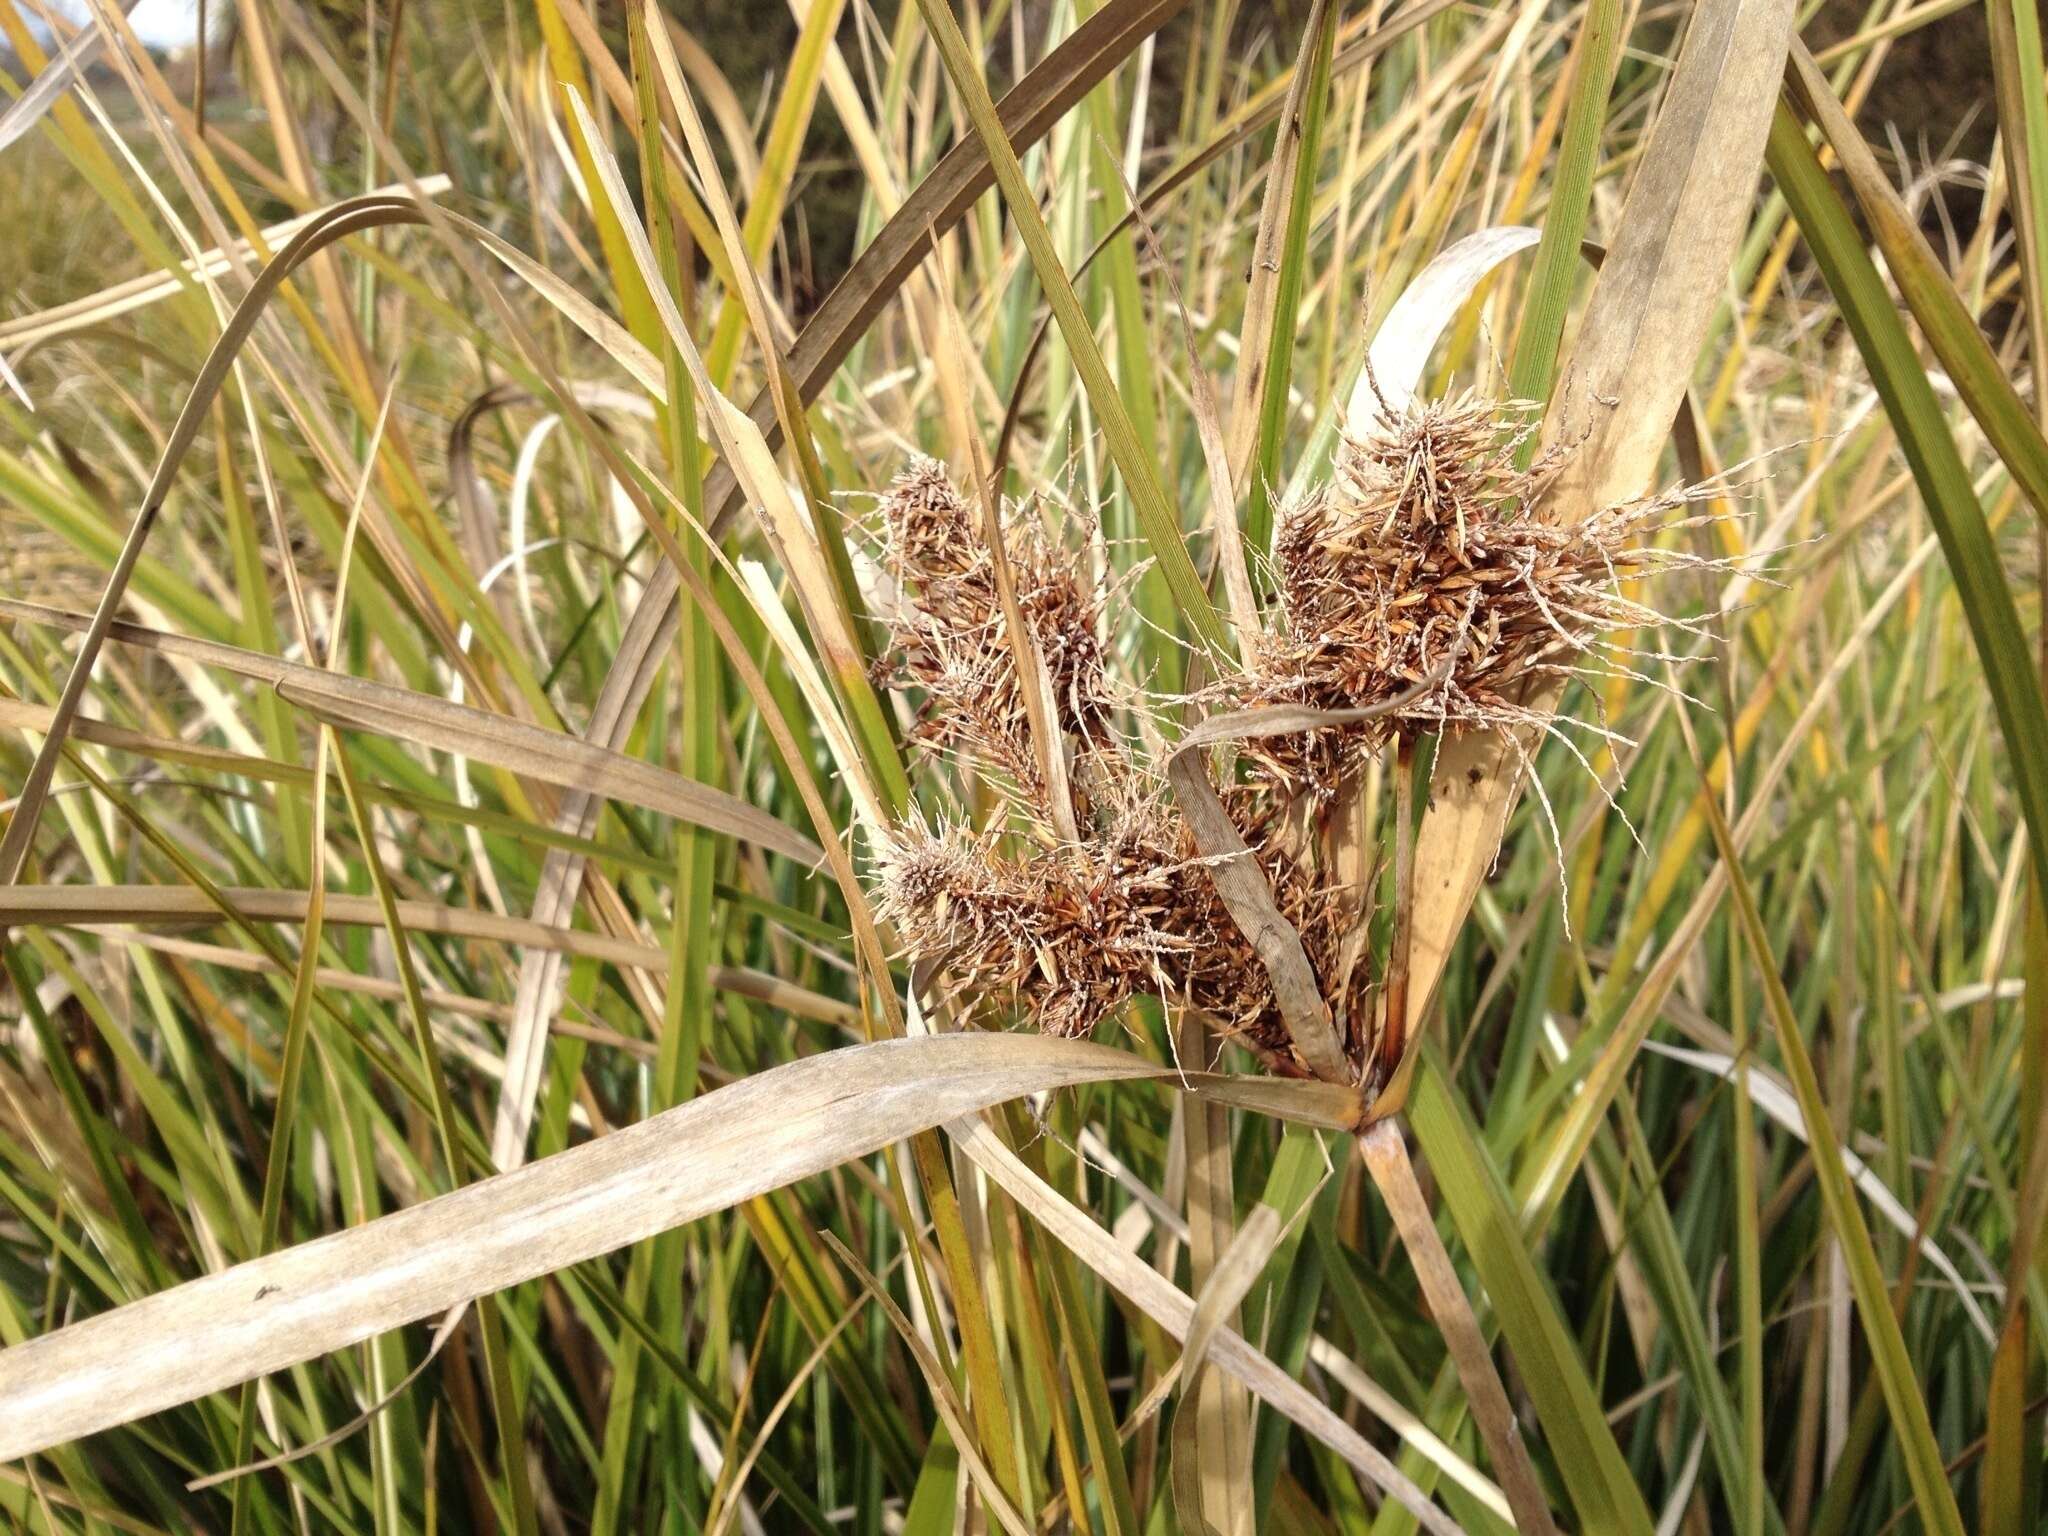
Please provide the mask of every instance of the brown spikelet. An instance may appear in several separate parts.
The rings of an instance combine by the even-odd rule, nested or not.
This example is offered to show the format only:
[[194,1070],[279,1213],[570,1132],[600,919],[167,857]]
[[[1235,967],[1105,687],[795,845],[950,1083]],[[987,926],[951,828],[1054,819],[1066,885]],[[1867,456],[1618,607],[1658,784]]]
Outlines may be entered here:
[[[993,561],[972,512],[935,461],[919,456],[897,477],[880,503],[889,565],[905,599],[889,619],[894,657],[891,680],[923,691],[919,736],[940,751],[966,751],[1006,777],[1027,800],[1037,803],[1045,794],[1030,739],[1027,714],[997,595]],[[1048,537],[1036,516],[1014,515],[1006,520],[1004,537],[1021,611],[1053,685],[1053,707],[1061,732],[1090,747],[1108,739],[1111,709],[1097,629],[1099,603],[1077,557]]]
[[1533,720],[1520,697],[1531,678],[1577,670],[1607,632],[1666,622],[1661,615],[1621,593],[1620,580],[1692,558],[1646,547],[1639,538],[1688,495],[1610,509],[1567,529],[1545,517],[1540,501],[1565,460],[1554,450],[1522,469],[1515,460],[1534,428],[1527,410],[1471,395],[1415,406],[1366,435],[1340,442],[1332,481],[1283,514],[1273,549],[1280,621],[1259,650],[1255,672],[1220,687],[1233,702],[1355,710],[1410,695],[1398,710],[1371,722],[1264,739],[1247,748],[1271,774],[1296,791],[1325,795],[1393,737],[1511,725]]
[[[881,503],[887,562],[902,598],[890,621],[894,683],[921,691],[920,736],[994,770],[1013,788],[1013,806],[1035,830],[1023,853],[1006,851],[1005,822],[979,834],[959,826],[901,828],[880,861],[878,910],[915,957],[940,962],[963,994],[1003,1001],[1051,1034],[1084,1035],[1138,994],[1202,1010],[1282,1072],[1303,1073],[1265,971],[1205,871],[1191,832],[1159,780],[1135,765],[1111,729],[1112,704],[1097,627],[1104,599],[1076,556],[1050,538],[1036,517],[1011,515],[1003,533],[1026,625],[1046,660],[1060,731],[1081,760],[1074,784],[1083,808],[1081,842],[1058,839],[1049,826],[991,562],[973,513],[932,460],[918,459],[898,476]],[[1256,786],[1237,785],[1226,793],[1230,807],[1319,974],[1329,980],[1340,1024],[1362,1054],[1369,1022],[1366,967],[1339,978],[1343,934],[1356,915],[1287,857],[1267,833],[1272,799]]]
[[[1387,711],[1366,721],[1244,740],[1220,797],[1307,957],[1353,1066],[1376,1057],[1373,981],[1365,959],[1369,878],[1338,891],[1321,872],[1337,866],[1327,813],[1341,783],[1372,753],[1425,732],[1543,722],[1521,699],[1531,679],[1584,668],[1607,632],[1666,622],[1619,590],[1622,578],[1694,559],[1645,547],[1640,538],[1694,493],[1607,510],[1569,529],[1545,518],[1540,502],[1564,460],[1556,453],[1517,463],[1535,424],[1527,411],[1471,396],[1419,406],[1339,446],[1332,481],[1283,515],[1273,553],[1279,607],[1248,672],[1215,683],[1209,696],[1223,707],[1284,704]],[[903,598],[890,622],[897,684],[923,691],[920,734],[993,770],[1008,784],[1009,812],[978,833],[961,826],[900,828],[881,857],[879,911],[918,959],[940,963],[962,993],[1007,1004],[1052,1034],[1083,1035],[1139,995],[1205,1011],[1280,1072],[1305,1073],[1265,968],[1223,901],[1179,809],[1111,730],[1112,702],[1098,630],[1105,599],[1074,554],[1053,541],[1037,518],[1012,512],[1002,531],[1027,629],[1045,659],[1064,747],[1075,755],[1079,838],[1057,836],[1044,798],[989,555],[976,520],[933,461],[914,461],[882,501],[887,557]]]
[[[879,913],[918,958],[938,961],[965,993],[1004,1000],[1049,1034],[1084,1036],[1138,994],[1202,1010],[1281,1072],[1305,1076],[1264,970],[1200,866],[1200,856],[1178,812],[1150,793],[1138,793],[1113,810],[1096,839],[1015,856],[1003,855],[993,834],[916,827],[900,832],[881,869]],[[1295,923],[1319,976],[1333,974],[1347,915],[1331,894],[1313,889],[1291,862],[1261,853],[1281,911]],[[1355,1052],[1362,1051],[1369,1020],[1362,966],[1338,1010]]]

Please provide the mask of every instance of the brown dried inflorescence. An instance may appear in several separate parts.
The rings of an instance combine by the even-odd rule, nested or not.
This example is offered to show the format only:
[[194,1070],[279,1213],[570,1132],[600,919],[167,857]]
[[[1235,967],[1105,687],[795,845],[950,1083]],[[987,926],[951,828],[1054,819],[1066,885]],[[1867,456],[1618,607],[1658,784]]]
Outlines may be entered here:
[[1377,719],[1254,741],[1246,749],[1294,791],[1327,797],[1363,762],[1396,737],[1543,723],[1524,700],[1532,682],[1581,670],[1609,632],[1666,623],[1661,615],[1622,594],[1621,579],[1691,559],[1638,542],[1688,494],[1612,508],[1567,528],[1545,516],[1540,503],[1566,458],[1554,450],[1517,464],[1534,427],[1527,410],[1468,395],[1454,400],[1419,404],[1338,446],[1332,481],[1283,514],[1274,542],[1277,630],[1262,643],[1253,670],[1219,687],[1234,704],[1298,704],[1328,710],[1394,706]]
[[[1028,801],[1046,794],[1031,745],[1027,713],[1001,610],[990,548],[969,508],[936,461],[919,456],[898,476],[881,503],[889,567],[901,597],[889,619],[894,679],[924,691],[918,733],[940,750],[965,751],[1005,776]],[[1014,515],[1005,520],[1004,541],[1020,610],[1048,673],[1060,727],[1090,747],[1109,739],[1110,714],[1094,584],[1084,576],[1078,557],[1049,538],[1036,516]]]
[[[1283,514],[1272,551],[1278,610],[1244,672],[1213,684],[1208,697],[1223,707],[1299,706],[1354,714],[1293,733],[1246,738],[1221,799],[1309,960],[1341,1045],[1357,1065],[1374,1046],[1363,888],[1337,892],[1319,871],[1339,864],[1326,815],[1341,788],[1375,752],[1425,733],[1545,724],[1531,685],[1584,668],[1610,632],[1667,622],[1620,590],[1622,578],[1693,560],[1639,542],[1692,492],[1604,511],[1570,528],[1546,518],[1540,503],[1565,461],[1554,451],[1520,462],[1533,428],[1528,412],[1472,396],[1414,407],[1339,445],[1332,482]],[[1305,1071],[1276,1002],[1272,980],[1219,894],[1184,816],[1119,739],[1101,639],[1103,590],[1034,515],[1008,514],[1002,532],[1029,642],[1044,657],[1059,752],[1071,763],[1071,820],[1044,782],[982,526],[934,462],[915,461],[882,501],[888,564],[898,586],[892,681],[923,690],[919,732],[929,744],[987,768],[1004,804],[981,833],[956,825],[900,829],[880,861],[881,911],[917,959],[941,966],[967,995],[1006,998],[1049,1033],[1082,1035],[1140,994],[1204,1010],[1281,1071]]]
[[[900,599],[890,618],[895,682],[922,690],[919,734],[930,745],[991,769],[1024,834],[1002,818],[982,833],[955,826],[899,828],[880,865],[880,912],[918,960],[938,962],[966,995],[1004,998],[1049,1033],[1082,1036],[1138,994],[1202,1009],[1281,1071],[1301,1071],[1265,971],[1219,897],[1183,817],[1116,737],[1098,630],[1103,596],[1076,554],[1052,541],[1036,517],[1005,517],[1005,546],[1026,625],[1047,666],[1062,745],[1077,761],[1071,784],[1081,839],[1059,839],[1037,759],[988,551],[971,511],[934,462],[920,459],[899,475],[881,504],[887,562]],[[1235,785],[1226,796],[1238,822],[1339,1010],[1340,1027],[1360,1037],[1370,1027],[1361,966],[1350,981],[1336,975],[1349,913],[1265,836],[1270,799],[1253,787]]]
[[[1201,1010],[1281,1072],[1302,1073],[1265,971],[1221,900],[1179,812],[1154,797],[1126,802],[1091,838],[1008,856],[997,835],[952,827],[903,830],[883,862],[879,912],[920,960],[936,962],[967,995],[1005,998],[1047,1033],[1081,1037],[1140,994]],[[1296,927],[1319,978],[1342,983],[1340,1018],[1354,1056],[1362,1054],[1370,1024],[1365,967],[1336,975],[1348,913],[1332,893],[1314,887],[1268,846],[1256,851],[1282,911]]]

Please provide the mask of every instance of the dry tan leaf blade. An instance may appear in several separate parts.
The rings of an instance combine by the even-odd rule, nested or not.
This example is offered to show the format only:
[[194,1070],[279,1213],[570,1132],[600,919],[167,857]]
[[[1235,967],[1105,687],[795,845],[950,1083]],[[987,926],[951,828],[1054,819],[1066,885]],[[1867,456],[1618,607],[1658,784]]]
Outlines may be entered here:
[[[1171,1070],[1099,1045],[1022,1035],[947,1035],[890,1040],[829,1052],[769,1070],[599,1139],[377,1220],[192,1281],[0,1352],[0,1462],[16,1459],[305,1361],[522,1281],[601,1255],[998,1103],[1048,1090],[1100,1081],[1179,1080]],[[1326,1097],[1312,1090],[1302,1102],[1322,1107]]]
[[[1574,463],[1553,489],[1551,514],[1565,525],[1641,493],[1652,478],[1661,447],[1689,380],[1751,203],[1793,26],[1792,0],[1728,0],[1694,8],[1686,40],[1630,191],[1545,427],[1548,443],[1580,442]],[[1417,844],[1418,883],[1409,955],[1412,977],[1408,1009],[1411,1034],[1427,1013],[1458,930],[1501,843],[1528,744],[1493,731],[1446,743],[1439,755]],[[1555,703],[1555,686],[1531,688],[1526,707],[1544,715]]]
[[[269,683],[286,700],[324,720],[473,759],[563,788],[637,805],[746,840],[815,869],[824,859],[819,845],[785,823],[732,795],[583,739],[447,700],[238,648],[116,621],[106,627],[106,639],[177,656]],[[74,630],[90,628],[86,615],[0,598],[0,617]]]

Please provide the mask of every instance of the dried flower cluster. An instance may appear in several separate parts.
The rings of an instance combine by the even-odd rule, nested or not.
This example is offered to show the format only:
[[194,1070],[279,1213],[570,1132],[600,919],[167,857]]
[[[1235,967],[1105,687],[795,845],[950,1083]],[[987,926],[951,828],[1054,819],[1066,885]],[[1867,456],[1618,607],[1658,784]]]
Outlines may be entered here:
[[1325,797],[1391,738],[1544,722],[1523,700],[1531,680],[1579,671],[1607,633],[1666,623],[1664,616],[1622,594],[1621,580],[1693,558],[1640,543],[1689,493],[1607,509],[1569,528],[1548,519],[1539,508],[1566,455],[1553,449],[1522,468],[1517,461],[1535,426],[1528,413],[1470,394],[1454,400],[1421,404],[1339,444],[1332,481],[1283,514],[1274,543],[1278,631],[1262,643],[1252,671],[1218,689],[1236,705],[1292,704],[1332,710],[1396,705],[1375,720],[1268,738],[1247,745],[1265,768],[1296,791]]
[[[1266,973],[1222,902],[1178,813],[1156,798],[1127,802],[1082,842],[1006,856],[993,832],[977,836],[958,828],[914,829],[902,836],[883,868],[881,912],[920,959],[937,961],[969,995],[1007,997],[1049,1034],[1083,1036],[1138,994],[1203,1010],[1280,1072],[1302,1073]],[[1336,975],[1346,917],[1340,901],[1301,878],[1293,864],[1261,848],[1260,859],[1284,915],[1295,925],[1319,977],[1347,984],[1347,1046],[1361,1055],[1370,1025],[1362,967],[1348,977]]]
[[[894,679],[924,691],[919,734],[938,749],[964,751],[1005,776],[1028,801],[1041,801],[1047,792],[1032,748],[1024,699],[999,602],[992,554],[969,509],[936,461],[919,456],[894,481],[881,506],[892,575],[902,596],[890,620]],[[1110,704],[1098,631],[1096,592],[1075,554],[1052,541],[1037,518],[1012,516],[1004,529],[1004,543],[1020,608],[1047,670],[1062,727],[1086,746],[1099,745],[1109,736]]]
[[[938,962],[969,995],[1007,997],[1049,1033],[1084,1035],[1138,994],[1202,1009],[1281,1071],[1299,1071],[1266,974],[1217,893],[1183,818],[1115,735],[1098,631],[1103,595],[1074,554],[1052,542],[1034,516],[1006,518],[1005,545],[1027,630],[1045,661],[1062,748],[1071,753],[1078,842],[1058,838],[996,592],[991,557],[970,510],[934,462],[919,459],[896,479],[881,506],[888,560],[901,599],[889,620],[897,681],[923,690],[919,734],[934,747],[964,752],[993,773],[988,781],[1027,830],[1025,853],[1004,853],[1005,816],[980,835],[958,826],[901,828],[880,869],[881,912],[919,959]],[[1369,1026],[1361,966],[1338,976],[1347,909],[1271,845],[1267,798],[1246,785],[1228,792],[1231,809],[1324,982],[1360,1052]]]
[[[1222,799],[1314,970],[1341,1046],[1359,1064],[1375,1046],[1364,893],[1334,888],[1328,814],[1341,786],[1378,751],[1426,732],[1543,724],[1529,685],[1585,667],[1608,633],[1668,622],[1620,591],[1621,579],[1694,559],[1644,546],[1639,536],[1694,493],[1611,509],[1569,528],[1545,518],[1539,504],[1565,462],[1556,451],[1519,463],[1534,428],[1528,412],[1470,396],[1415,407],[1340,445],[1332,481],[1283,515],[1275,538],[1273,631],[1251,647],[1246,671],[1214,684],[1207,697],[1220,707],[1295,706],[1380,713],[1244,741]],[[880,909],[917,960],[939,966],[968,996],[1006,998],[1050,1033],[1083,1035],[1138,994],[1204,1010],[1281,1072],[1304,1072],[1265,970],[1217,891],[1184,816],[1116,734],[1117,705],[1105,667],[1102,588],[1033,513],[1010,509],[1001,534],[1029,647],[1042,658],[1059,758],[1070,766],[1071,820],[1041,766],[987,538],[939,465],[920,458],[899,476],[882,501],[886,558],[896,586],[889,681],[923,692],[918,733],[928,745],[976,766],[1000,803],[981,833],[962,825],[902,828],[880,861]]]

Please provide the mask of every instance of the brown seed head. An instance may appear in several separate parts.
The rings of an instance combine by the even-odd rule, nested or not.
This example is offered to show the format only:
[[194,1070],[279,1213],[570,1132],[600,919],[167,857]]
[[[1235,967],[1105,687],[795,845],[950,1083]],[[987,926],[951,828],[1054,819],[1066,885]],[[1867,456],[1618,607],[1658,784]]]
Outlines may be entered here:
[[1268,771],[1295,790],[1325,796],[1393,736],[1514,725],[1534,720],[1522,697],[1532,679],[1576,670],[1607,632],[1664,622],[1659,614],[1622,594],[1620,579],[1684,559],[1643,547],[1639,536],[1675,504],[1673,499],[1608,510],[1569,529],[1548,519],[1540,505],[1565,456],[1553,450],[1522,469],[1516,461],[1533,428],[1527,409],[1471,396],[1419,405],[1339,445],[1332,481],[1283,514],[1274,549],[1279,605],[1277,632],[1261,646],[1254,674],[1222,685],[1234,702],[1298,704],[1331,709],[1369,708],[1412,693],[1399,710],[1372,721],[1263,740],[1247,747]]
[[[1003,999],[1047,1033],[1085,1036],[1137,994],[1203,1010],[1283,1072],[1303,1073],[1264,969],[1220,899],[1179,814],[1153,793],[1140,793],[1116,808],[1098,839],[1013,856],[1001,852],[994,834],[973,835],[959,828],[901,830],[880,871],[878,913],[920,960],[937,960],[967,995]],[[1329,894],[1312,889],[1294,864],[1265,850],[1260,855],[1282,911],[1295,923],[1319,975],[1333,976],[1347,914]],[[1341,1016],[1359,1051],[1370,1027],[1365,966],[1342,992]]]
[[[1620,579],[1690,559],[1645,547],[1640,536],[1692,493],[1606,510],[1569,529],[1546,518],[1540,504],[1563,459],[1554,453],[1517,463],[1534,425],[1529,410],[1469,396],[1418,406],[1339,446],[1331,482],[1284,514],[1274,544],[1277,614],[1249,673],[1218,682],[1211,694],[1227,706],[1285,703],[1335,710],[1401,704],[1375,720],[1241,742],[1239,777],[1221,787],[1226,807],[1300,939],[1353,1062],[1370,1051],[1374,1004],[1361,891],[1331,886],[1319,812],[1361,762],[1399,736],[1541,722],[1523,699],[1531,680],[1580,668],[1606,632],[1663,622],[1620,591]],[[917,460],[892,485],[882,507],[888,558],[904,598],[891,622],[895,681],[925,693],[921,735],[993,769],[1008,786],[1008,808],[979,834],[960,827],[901,829],[881,861],[879,912],[918,959],[941,962],[956,986],[978,998],[1002,998],[1051,1034],[1084,1035],[1140,994],[1207,1012],[1281,1072],[1303,1073],[1267,972],[1216,891],[1181,812],[1110,730],[1112,703],[1098,631],[1105,595],[1035,516],[1012,511],[1002,530],[1026,627],[1046,662],[1063,742],[1075,755],[1079,843],[1052,831],[982,527],[933,461]]]
[[[1044,798],[1024,703],[997,593],[993,561],[974,515],[935,460],[919,457],[898,476],[881,502],[887,559],[904,597],[890,621],[894,665],[889,680],[925,693],[919,728],[924,741],[941,750],[965,751],[999,773],[1029,802]],[[1111,706],[1097,630],[1098,597],[1075,555],[1049,537],[1036,516],[1016,512],[1005,523],[1004,538],[1020,609],[1053,685],[1053,708],[1062,732],[1087,748],[1108,739]]]

